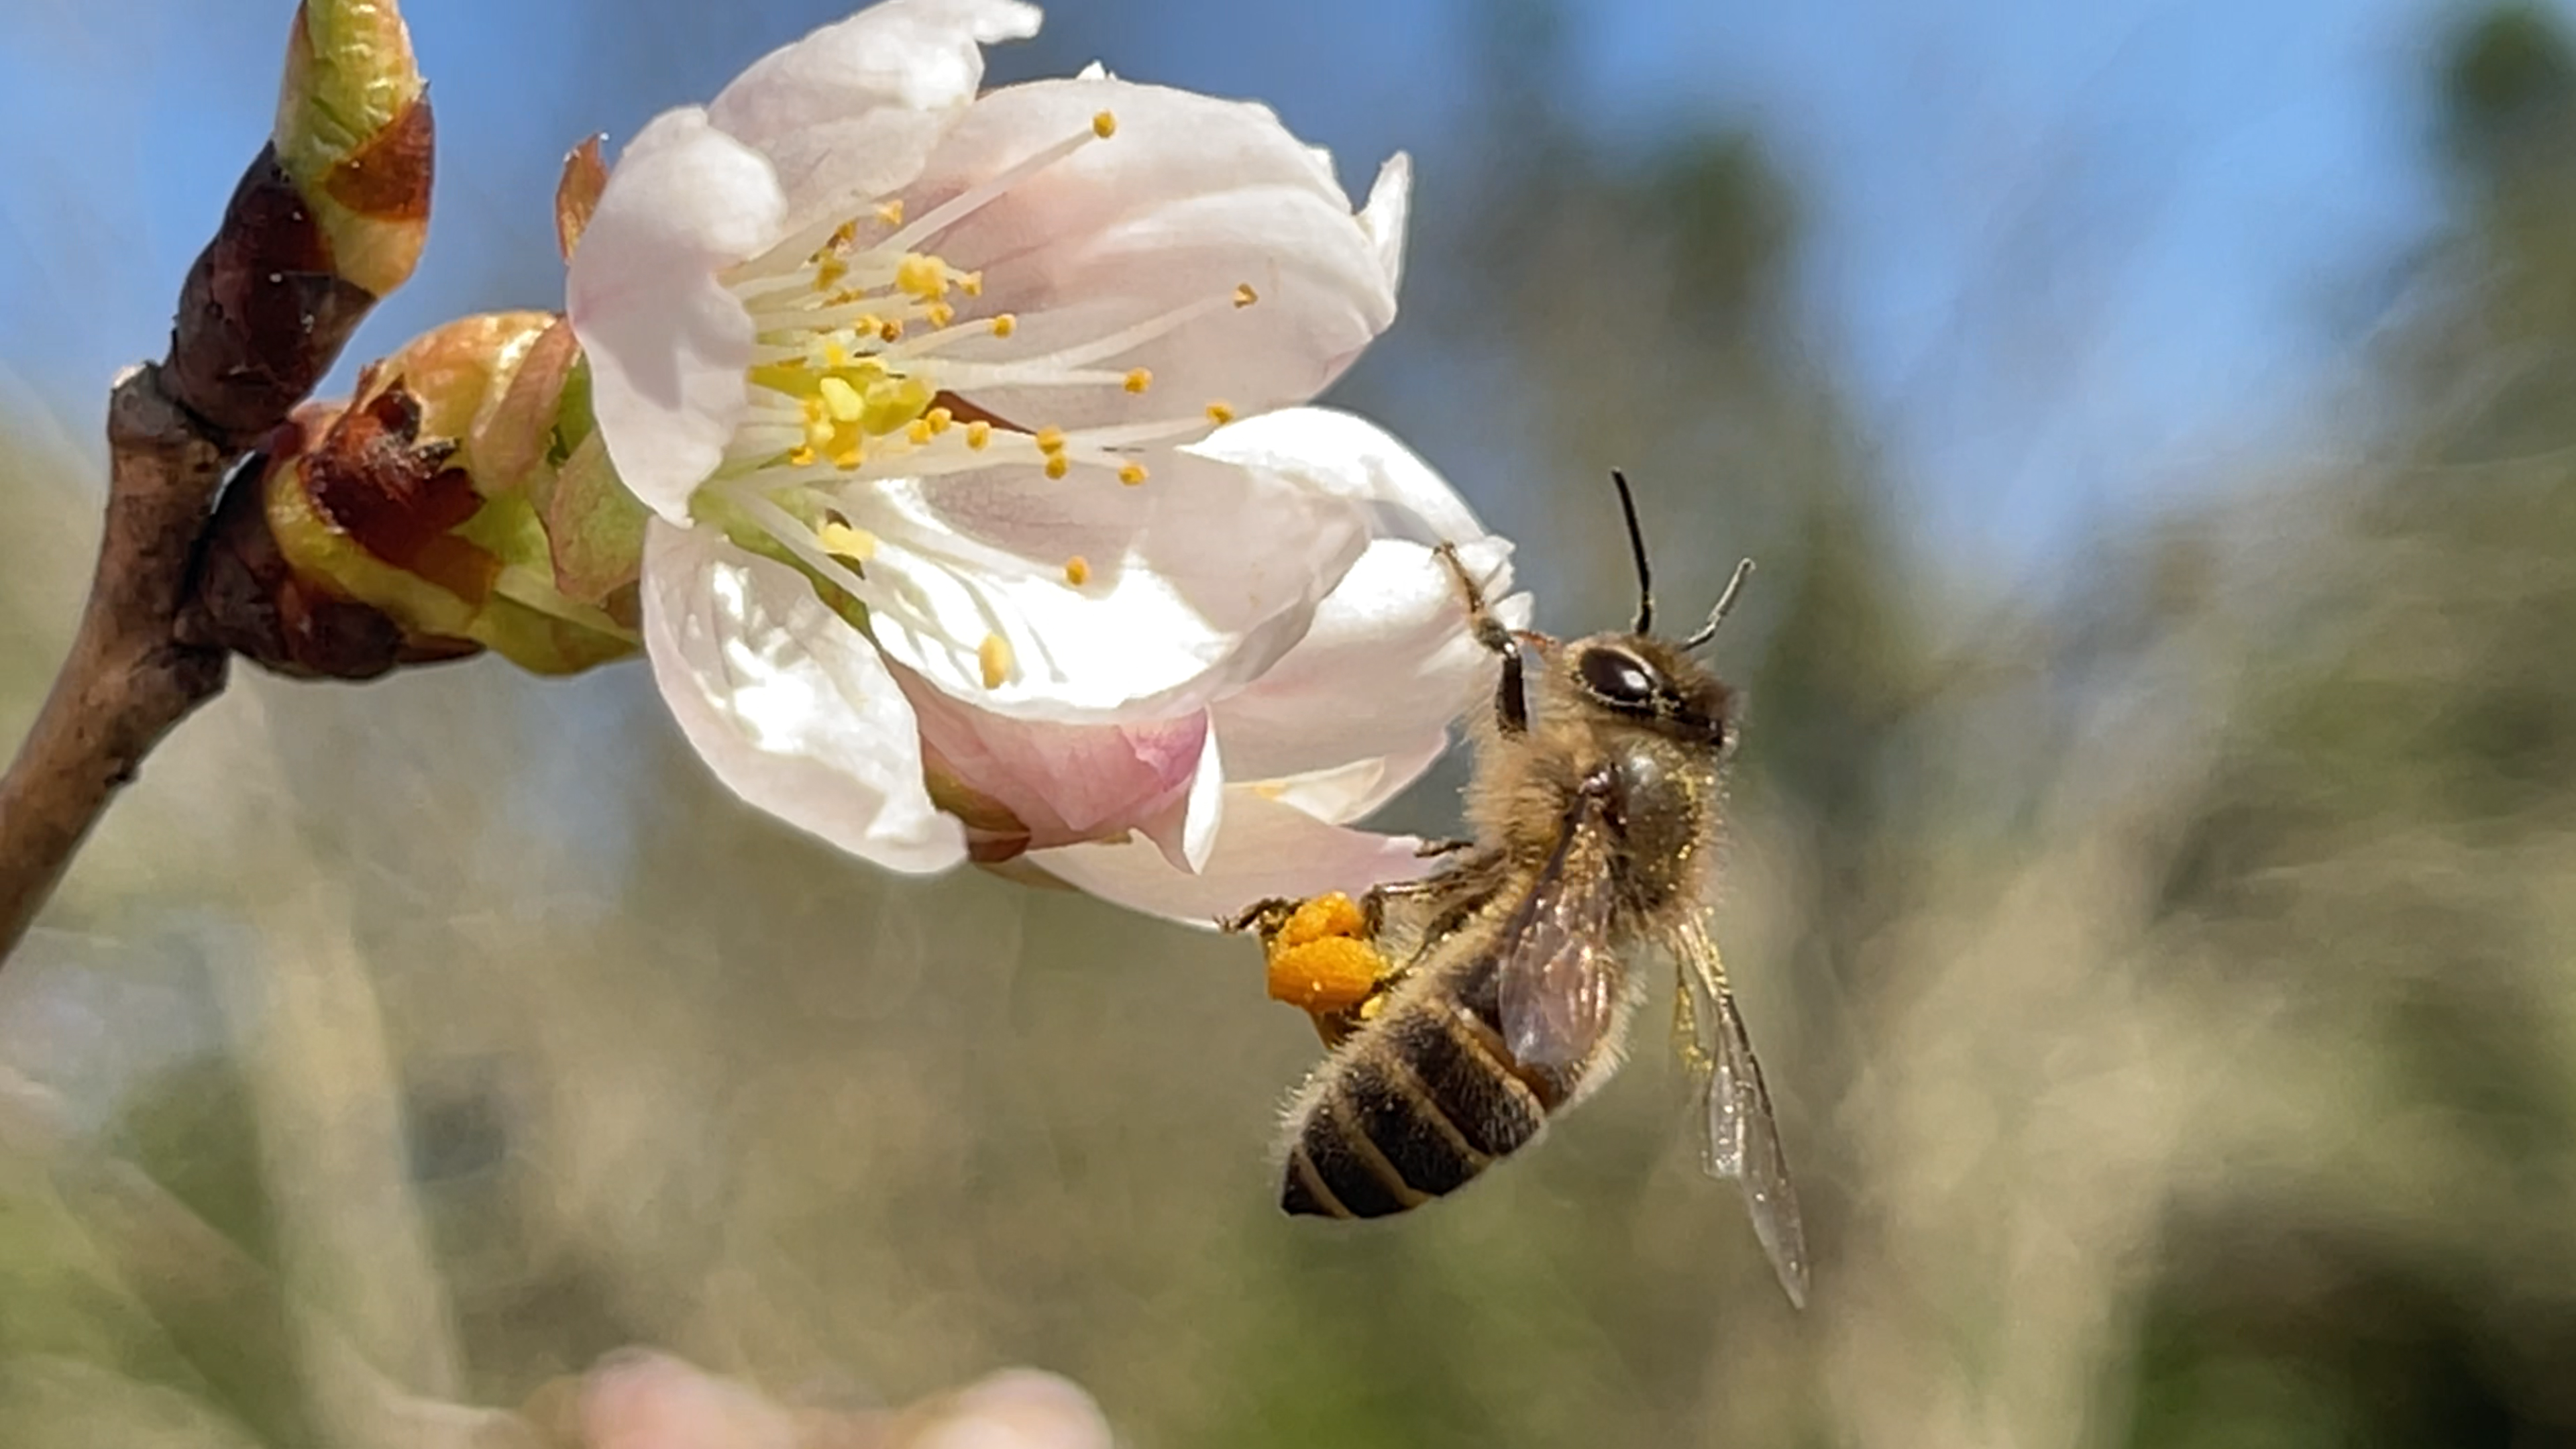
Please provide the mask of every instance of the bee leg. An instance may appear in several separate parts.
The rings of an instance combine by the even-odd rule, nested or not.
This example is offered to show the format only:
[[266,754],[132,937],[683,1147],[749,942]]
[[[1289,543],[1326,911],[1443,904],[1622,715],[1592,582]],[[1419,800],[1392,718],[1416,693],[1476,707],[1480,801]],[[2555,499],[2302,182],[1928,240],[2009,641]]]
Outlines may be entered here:
[[1255,903],[1231,917],[1220,917],[1216,923],[1220,929],[1230,934],[1256,930],[1265,937],[1275,934],[1303,903],[1297,899],[1285,897],[1271,897]]
[[1450,855],[1475,848],[1477,842],[1470,838],[1446,838],[1448,839],[1425,840],[1418,845],[1414,853],[1417,858],[1433,858]]
[[1471,632],[1478,643],[1501,658],[1502,666],[1496,694],[1496,708],[1499,727],[1506,736],[1524,734],[1528,724],[1521,649],[1510,630],[1492,615],[1478,582],[1467,572],[1454,544],[1443,542],[1434,550],[1450,569],[1464,596]]
[[1322,1043],[1328,1050],[1337,1048],[1360,1028],[1363,1022],[1356,1008],[1339,1011],[1310,1013],[1310,1018],[1316,1029]]

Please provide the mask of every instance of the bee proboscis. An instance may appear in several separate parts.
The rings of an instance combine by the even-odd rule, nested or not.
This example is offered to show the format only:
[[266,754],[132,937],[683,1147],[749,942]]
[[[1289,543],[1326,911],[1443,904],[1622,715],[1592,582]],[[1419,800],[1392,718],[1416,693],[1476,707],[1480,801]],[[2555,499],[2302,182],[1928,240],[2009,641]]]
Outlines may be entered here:
[[1226,924],[1263,935],[1274,995],[1307,1008],[1330,1049],[1289,1110],[1280,1202],[1288,1213],[1364,1219],[1395,1214],[1452,1192],[1538,1136],[1546,1123],[1611,1076],[1642,989],[1629,959],[1658,947],[1676,964],[1675,1044],[1694,1079],[1705,1169],[1740,1185],[1757,1235],[1792,1303],[1803,1306],[1809,1271],[1800,1217],[1763,1077],[1705,921],[1723,765],[1735,742],[1732,691],[1690,654],[1714,636],[1752,567],[1742,562],[1703,627],[1681,642],[1654,636],[1648,558],[1625,476],[1614,474],[1637,569],[1640,601],[1632,628],[1566,641],[1503,626],[1453,548],[1438,551],[1463,593],[1471,631],[1501,662],[1492,717],[1477,730],[1477,765],[1465,795],[1473,839],[1442,847],[1447,859],[1425,878],[1377,888],[1356,902],[1340,895],[1260,902]]

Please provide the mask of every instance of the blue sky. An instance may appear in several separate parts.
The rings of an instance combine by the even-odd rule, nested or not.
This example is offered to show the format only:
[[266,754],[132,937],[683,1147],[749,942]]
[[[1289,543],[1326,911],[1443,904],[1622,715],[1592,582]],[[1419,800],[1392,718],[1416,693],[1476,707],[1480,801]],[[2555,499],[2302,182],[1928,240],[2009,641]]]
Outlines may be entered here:
[[[2398,259],[2440,222],[2440,200],[2423,166],[2428,60],[2451,6],[2419,0],[2104,0],[2091,4],[1846,0],[1785,6],[1742,0],[1581,0],[1563,52],[1560,99],[1606,138],[1646,143],[1679,126],[1742,121],[1758,126],[1799,192],[1807,226],[1796,300],[1819,354],[1856,399],[1864,428],[1938,537],[2026,567],[2082,527],[2319,450],[2325,409]],[[49,405],[86,438],[113,368],[159,350],[177,281],[265,130],[287,6],[282,0],[13,0],[0,31],[0,388]],[[561,147],[591,129],[626,134],[659,107],[706,96],[746,61],[837,11],[817,0],[633,9],[536,0],[449,0],[408,10],[439,109],[441,149],[435,242],[421,273],[360,338],[368,354],[457,311],[554,301],[547,203]],[[1101,55],[1124,75],[1270,99],[1300,132],[1335,149],[1355,184],[1397,147],[1418,152],[1431,199],[1441,161],[1491,139],[1462,134],[1460,57],[1482,1],[1332,0],[1262,7],[1167,3],[1053,9],[1045,57]]]

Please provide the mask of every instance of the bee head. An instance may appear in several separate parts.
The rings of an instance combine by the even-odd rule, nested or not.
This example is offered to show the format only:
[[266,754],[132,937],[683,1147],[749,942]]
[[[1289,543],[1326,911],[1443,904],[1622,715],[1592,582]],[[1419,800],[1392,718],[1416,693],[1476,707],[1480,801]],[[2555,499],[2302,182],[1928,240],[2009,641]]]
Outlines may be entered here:
[[1732,690],[1673,642],[1642,634],[1601,634],[1572,642],[1564,651],[1565,668],[1576,693],[1595,708],[1686,744],[1722,751],[1732,746],[1734,733]]

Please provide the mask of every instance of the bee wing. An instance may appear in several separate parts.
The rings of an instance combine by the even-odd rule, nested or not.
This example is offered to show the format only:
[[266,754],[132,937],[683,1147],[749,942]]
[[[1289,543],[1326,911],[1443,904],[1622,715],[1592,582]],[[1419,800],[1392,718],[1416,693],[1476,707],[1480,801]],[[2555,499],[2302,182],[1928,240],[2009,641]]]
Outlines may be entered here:
[[1500,1023],[1508,1050],[1517,1061],[1535,1067],[1561,1069],[1582,1061],[1607,1034],[1617,1013],[1624,974],[1606,939],[1616,895],[1605,857],[1608,849],[1600,801],[1587,794],[1576,803],[1553,853],[1503,931],[1498,956],[1497,991]]
[[1670,944],[1680,976],[1676,996],[1676,1044],[1699,1081],[1704,1167],[1711,1176],[1737,1181],[1755,1230],[1793,1306],[1803,1307],[1810,1274],[1801,1218],[1763,1077],[1713,943],[1695,918],[1675,930]]

